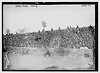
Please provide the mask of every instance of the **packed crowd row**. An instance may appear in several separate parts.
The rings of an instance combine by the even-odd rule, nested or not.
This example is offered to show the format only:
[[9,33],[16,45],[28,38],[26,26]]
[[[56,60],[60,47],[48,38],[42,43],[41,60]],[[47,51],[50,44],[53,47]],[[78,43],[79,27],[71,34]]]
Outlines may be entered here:
[[69,27],[65,29],[54,30],[50,31],[38,32],[36,33],[32,32],[34,33],[20,34],[9,34],[3,35],[3,46],[5,47],[9,47],[7,46],[12,47],[47,47],[45,48],[50,47],[54,47],[52,46],[56,47],[55,46],[68,48],[69,47],[77,47],[77,48],[86,46],[87,47],[92,49],[94,45],[95,39],[94,41],[95,32],[93,26],[88,26],[90,27],[75,28]]

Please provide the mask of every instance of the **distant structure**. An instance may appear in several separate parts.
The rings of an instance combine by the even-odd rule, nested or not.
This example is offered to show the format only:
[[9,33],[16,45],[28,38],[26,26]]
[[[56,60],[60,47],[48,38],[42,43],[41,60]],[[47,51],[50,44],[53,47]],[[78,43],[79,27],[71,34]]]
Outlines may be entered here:
[[6,31],[6,34],[10,34],[10,30],[8,28]]
[[42,23],[43,30],[45,31],[45,28],[47,23],[44,21],[40,22]]
[[77,24],[76,31],[77,29],[76,33],[77,33],[81,32],[79,30],[79,26]]
[[77,25],[76,28],[77,29],[80,27]]
[[40,33],[40,30],[37,32]]
[[59,29],[60,30],[61,30],[60,26]]
[[53,31],[53,28],[51,28],[51,31]]
[[22,28],[21,30],[21,28],[16,31],[20,34],[24,34],[26,32],[26,28]]

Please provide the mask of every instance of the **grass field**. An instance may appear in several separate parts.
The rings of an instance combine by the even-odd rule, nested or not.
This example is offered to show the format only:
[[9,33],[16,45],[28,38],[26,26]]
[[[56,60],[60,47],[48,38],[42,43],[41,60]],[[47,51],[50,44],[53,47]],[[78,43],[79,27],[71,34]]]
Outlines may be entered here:
[[[78,52],[75,53],[75,49],[74,52],[70,53],[69,55],[62,57],[63,56],[59,56],[55,55],[57,56],[48,57],[44,57],[44,55],[40,53],[38,53],[27,55],[23,55],[13,54],[9,54],[9,59],[10,63],[11,67],[10,65],[10,70],[42,70],[48,67],[56,66],[61,69],[66,68],[64,69],[69,70],[74,69],[81,68],[85,69],[91,67],[89,66],[94,64],[93,63],[91,59],[89,58],[85,58],[84,56],[76,57],[81,54],[78,54]],[[75,56],[72,55],[73,53],[74,55]]]

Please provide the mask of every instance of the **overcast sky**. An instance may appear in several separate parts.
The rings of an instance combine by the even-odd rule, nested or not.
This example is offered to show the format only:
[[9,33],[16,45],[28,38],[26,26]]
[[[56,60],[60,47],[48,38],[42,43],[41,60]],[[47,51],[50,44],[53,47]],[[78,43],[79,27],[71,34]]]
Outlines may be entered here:
[[29,32],[41,30],[43,29],[41,25],[42,25],[41,22],[44,21],[48,24],[47,25],[46,30],[50,30],[51,28],[56,29],[58,29],[58,27],[62,27],[60,28],[63,29],[67,28],[67,26],[77,27],[75,26],[77,25],[81,26],[79,27],[91,25],[95,25],[95,9],[94,5],[86,6],[81,7],[81,5],[54,5],[47,6],[47,5],[35,7],[27,6],[29,7],[16,7],[12,5],[4,5],[3,10],[3,28],[4,34],[8,28],[9,30],[10,28],[10,32],[15,33],[15,32],[19,32],[21,28],[22,29],[23,29],[27,32]]

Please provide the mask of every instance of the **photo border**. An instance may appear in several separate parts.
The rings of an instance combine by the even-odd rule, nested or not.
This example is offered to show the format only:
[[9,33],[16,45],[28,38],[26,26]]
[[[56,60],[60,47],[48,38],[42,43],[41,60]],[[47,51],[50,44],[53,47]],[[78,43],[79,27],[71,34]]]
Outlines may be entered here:
[[2,71],[56,71],[54,72],[59,71],[67,71],[65,72],[69,71],[73,71],[71,72],[76,71],[98,71],[98,2],[2,2],[2,43],[3,41],[3,5],[8,5],[6,4],[10,5],[21,4],[21,5],[23,4],[27,4],[31,5],[29,4],[40,5],[75,5],[88,4],[95,5],[95,51],[94,49],[95,55],[95,70],[4,70],[3,67],[3,42],[2,45]]

